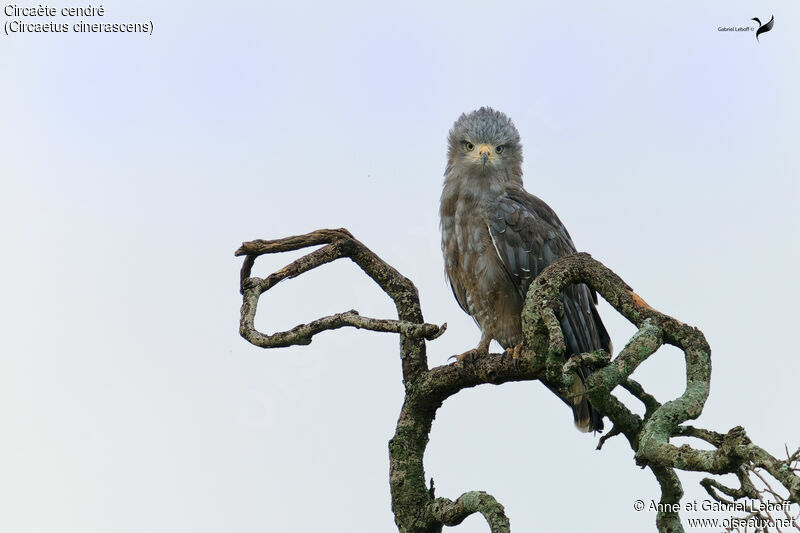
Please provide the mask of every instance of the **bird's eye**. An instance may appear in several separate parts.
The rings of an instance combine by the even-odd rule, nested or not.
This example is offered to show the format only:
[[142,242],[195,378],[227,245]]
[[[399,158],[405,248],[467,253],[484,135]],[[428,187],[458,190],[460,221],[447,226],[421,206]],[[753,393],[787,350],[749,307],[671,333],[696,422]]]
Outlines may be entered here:
[[474,144],[468,141],[465,141],[464,144],[465,149],[468,151],[472,151],[474,148]]
[[498,145],[495,150],[497,154],[503,153],[504,147],[503,145]]

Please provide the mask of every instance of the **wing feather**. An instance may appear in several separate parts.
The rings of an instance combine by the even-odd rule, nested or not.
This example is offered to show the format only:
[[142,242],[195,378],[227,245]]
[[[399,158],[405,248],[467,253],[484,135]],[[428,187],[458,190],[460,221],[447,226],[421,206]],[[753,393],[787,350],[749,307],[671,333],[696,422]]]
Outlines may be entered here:
[[[494,203],[488,206],[486,222],[494,249],[497,254],[514,286],[524,298],[532,281],[541,271],[558,258],[575,253],[576,249],[566,229],[552,209],[541,200],[520,188],[508,187],[505,194],[501,195]],[[569,353],[579,353],[610,348],[610,339],[595,308],[596,298],[585,284],[567,287],[563,294],[564,316],[561,321]]]

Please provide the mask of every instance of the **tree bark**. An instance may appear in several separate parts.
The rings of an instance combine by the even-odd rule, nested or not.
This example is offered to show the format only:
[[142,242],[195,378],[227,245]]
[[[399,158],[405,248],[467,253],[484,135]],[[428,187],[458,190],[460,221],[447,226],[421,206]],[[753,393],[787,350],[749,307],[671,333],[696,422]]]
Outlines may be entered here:
[[[240,279],[243,300],[239,333],[255,346],[267,348],[309,344],[316,333],[345,326],[399,334],[405,396],[394,436],[389,442],[390,484],[395,521],[401,533],[430,533],[459,524],[470,514],[481,513],[493,533],[510,532],[510,523],[502,505],[486,492],[469,491],[453,500],[435,497],[433,487],[426,485],[423,461],[433,420],[439,407],[449,396],[476,385],[545,379],[566,396],[576,366],[590,366],[594,371],[587,380],[587,394],[593,406],[612,421],[612,429],[599,440],[598,449],[610,438],[621,434],[627,439],[638,465],[649,468],[660,484],[662,508],[655,518],[659,532],[683,532],[679,513],[671,511],[684,495],[676,470],[700,471],[716,475],[734,473],[741,485],[734,489],[708,477],[701,484],[718,502],[758,496],[752,477],[768,473],[787,491],[785,497],[770,488],[773,497],[794,504],[800,503],[800,450],[780,460],[750,442],[741,426],[722,434],[684,424],[699,417],[710,391],[711,351],[702,332],[652,308],[616,274],[583,252],[556,260],[539,275],[529,289],[522,313],[524,348],[517,364],[497,353],[478,357],[474,361],[428,368],[425,342],[441,335],[447,327],[424,323],[416,286],[343,229],[325,230],[269,241],[260,240],[243,243],[235,255],[245,257]],[[363,316],[353,310],[328,316],[283,332],[264,334],[253,327],[259,296],[284,279],[296,277],[316,267],[343,257],[351,259],[395,301],[398,319],[378,319]],[[565,287],[585,282],[639,329],[613,360],[605,351],[575,355],[564,361],[565,345],[559,321],[562,310],[559,296]],[[664,343],[683,350],[686,370],[686,386],[681,396],[662,404],[629,376]],[[251,277],[252,266],[259,255],[324,245],[265,278]],[[646,407],[644,417],[634,414],[612,392],[619,386],[628,391]],[[670,444],[672,437],[694,437],[714,446],[714,451]]]

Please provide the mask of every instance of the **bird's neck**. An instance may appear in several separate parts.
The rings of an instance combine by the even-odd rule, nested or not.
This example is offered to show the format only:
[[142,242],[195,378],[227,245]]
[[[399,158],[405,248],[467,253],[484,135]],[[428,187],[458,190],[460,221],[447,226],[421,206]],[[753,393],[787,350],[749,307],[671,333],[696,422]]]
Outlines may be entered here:
[[508,176],[499,172],[487,173],[471,173],[461,170],[448,168],[445,174],[444,186],[441,199],[441,209],[443,216],[447,212],[455,209],[456,203],[480,205],[496,199],[505,191],[506,187],[515,183],[521,185],[521,178]]

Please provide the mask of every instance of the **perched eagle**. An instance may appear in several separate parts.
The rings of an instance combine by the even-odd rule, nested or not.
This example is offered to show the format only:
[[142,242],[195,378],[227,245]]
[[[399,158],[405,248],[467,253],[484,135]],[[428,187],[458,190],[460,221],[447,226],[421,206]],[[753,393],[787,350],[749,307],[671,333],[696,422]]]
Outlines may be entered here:
[[[525,191],[522,182],[522,148],[518,131],[507,115],[486,107],[468,114],[462,114],[449,132],[447,162],[440,209],[442,244],[446,274],[458,303],[478,324],[482,333],[478,347],[459,356],[486,354],[493,338],[505,349],[517,353],[522,342],[521,311],[527,291],[533,279],[555,259],[574,253],[576,249],[566,229],[552,209],[541,200]],[[564,313],[561,323],[567,349],[566,356],[603,349],[611,353],[610,338],[595,307],[597,295],[584,284],[569,286],[562,294]],[[588,369],[580,368],[569,398],[562,398],[573,410],[575,425],[583,432],[603,430],[602,417],[582,395]]]

